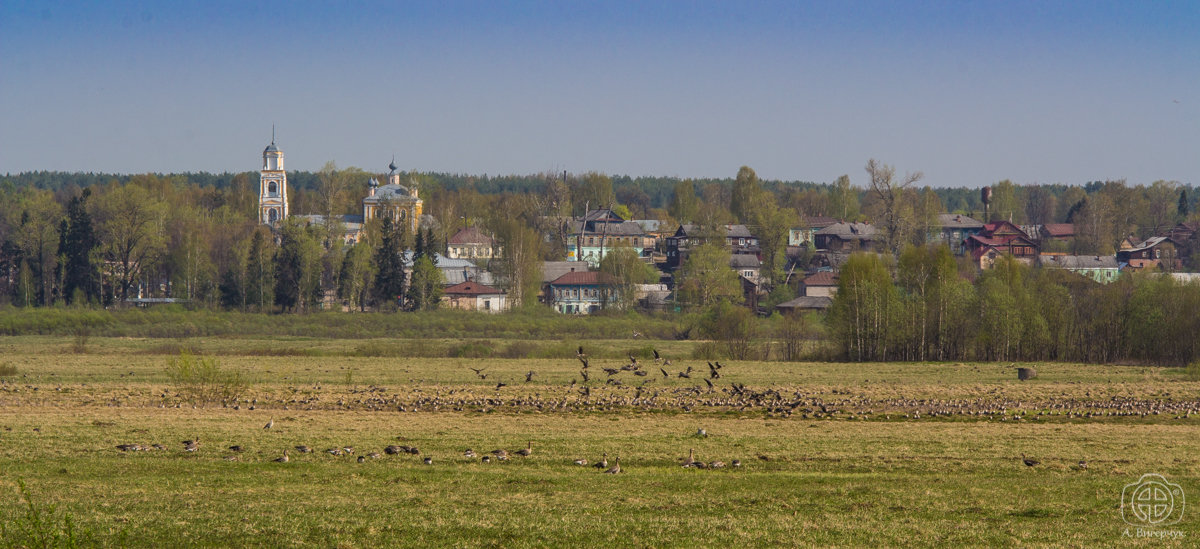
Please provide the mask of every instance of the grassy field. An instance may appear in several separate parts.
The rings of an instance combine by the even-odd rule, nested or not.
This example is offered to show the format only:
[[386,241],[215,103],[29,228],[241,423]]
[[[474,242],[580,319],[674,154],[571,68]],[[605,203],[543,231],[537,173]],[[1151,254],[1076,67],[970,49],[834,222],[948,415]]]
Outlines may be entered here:
[[[726,362],[709,389],[706,361],[692,360],[686,342],[591,341],[590,381],[584,382],[575,358],[528,359],[355,356],[360,345],[387,346],[395,342],[290,338],[201,338],[169,340],[91,337],[80,354],[70,337],[21,336],[0,339],[0,399],[0,512],[6,534],[0,544],[30,544],[21,529],[61,535],[68,516],[82,545],[129,546],[605,546],[633,547],[718,546],[1189,546],[1200,522],[1200,512],[1185,509],[1182,522],[1159,530],[1183,533],[1175,540],[1127,538],[1120,508],[1121,489],[1146,473],[1160,473],[1200,498],[1200,384],[1176,369],[1038,363],[1038,379],[1019,383],[1012,364],[850,364]],[[181,347],[216,357],[223,372],[240,372],[246,390],[236,402],[197,404],[168,377],[168,360]],[[665,378],[647,354],[638,358],[648,375],[602,372],[629,363],[616,353],[652,346],[673,360]],[[522,448],[532,440],[533,455],[486,463],[462,453]],[[701,462],[741,460],[742,467],[706,470],[678,466],[691,448]],[[622,474],[609,475],[571,462],[596,459],[621,457]],[[416,446],[421,454],[355,459],[390,445]],[[296,445],[311,446],[313,454],[290,452],[287,464],[272,461]],[[117,444],[157,445],[167,449],[123,452]],[[347,445],[355,454],[334,456],[323,450]],[[184,439],[199,439],[197,452],[184,452]],[[1041,462],[1033,468],[1021,463],[1022,453]]]

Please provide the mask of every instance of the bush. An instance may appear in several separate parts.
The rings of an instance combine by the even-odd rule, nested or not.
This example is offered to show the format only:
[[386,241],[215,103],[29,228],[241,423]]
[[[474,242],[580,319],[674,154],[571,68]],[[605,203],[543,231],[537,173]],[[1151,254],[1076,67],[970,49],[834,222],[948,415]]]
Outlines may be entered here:
[[199,357],[186,352],[181,352],[179,357],[170,361],[167,368],[167,374],[180,396],[186,400],[195,404],[221,403],[226,404],[235,402],[242,397],[248,388],[248,384],[239,371],[224,371],[214,358]]
[[72,513],[59,513],[56,504],[44,505],[35,504],[23,480],[17,479],[18,497],[24,504],[23,513],[14,519],[0,520],[0,541],[7,547],[70,548],[93,544],[91,531],[77,532]]
[[1191,381],[1200,381],[1200,361],[1195,361],[1188,365],[1185,369],[1185,374],[1187,378]]
[[693,347],[692,358],[699,360],[716,360],[724,357],[719,344],[715,342],[708,341],[697,344]]
[[537,352],[540,346],[535,343],[527,341],[515,341],[507,346],[499,355],[501,358],[518,359],[528,358]]
[[0,364],[0,377],[9,376],[15,376],[18,372],[17,367],[9,363]]
[[494,350],[489,342],[472,341],[451,347],[448,354],[453,358],[488,358],[493,356]]

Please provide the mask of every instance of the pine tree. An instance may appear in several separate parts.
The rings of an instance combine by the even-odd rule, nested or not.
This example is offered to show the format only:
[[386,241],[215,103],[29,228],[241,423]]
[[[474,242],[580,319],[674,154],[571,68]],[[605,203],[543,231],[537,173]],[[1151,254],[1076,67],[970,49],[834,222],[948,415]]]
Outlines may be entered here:
[[98,270],[93,264],[93,250],[99,245],[92,226],[91,217],[86,210],[87,199],[90,195],[90,189],[84,189],[80,195],[72,198],[67,207],[67,216],[60,224],[60,253],[63,257],[61,278],[63,282],[63,296],[68,304],[73,303],[78,298],[88,301],[99,298]]
[[375,253],[376,276],[374,288],[375,298],[380,307],[391,308],[404,294],[404,280],[403,259],[399,242],[403,237],[403,227],[399,232],[389,216],[384,216],[381,225],[381,242]]
[[240,308],[244,305],[245,297],[243,290],[232,267],[226,270],[222,277],[219,287],[221,305],[228,309]]
[[1181,220],[1186,220],[1189,214],[1189,202],[1186,189],[1181,189],[1181,191],[1177,207],[1177,213]]

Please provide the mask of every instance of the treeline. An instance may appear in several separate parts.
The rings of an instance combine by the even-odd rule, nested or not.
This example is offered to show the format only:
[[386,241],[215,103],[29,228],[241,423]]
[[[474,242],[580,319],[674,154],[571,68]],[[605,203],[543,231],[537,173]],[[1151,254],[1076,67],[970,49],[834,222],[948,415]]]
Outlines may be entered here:
[[960,275],[953,256],[943,247],[908,247],[894,263],[877,254],[856,253],[844,264],[828,322],[829,331],[844,360],[858,361],[986,360],[991,361],[1072,361],[1094,363],[1138,361],[1164,365],[1185,365],[1200,359],[1200,284],[1181,284],[1169,276],[1149,274],[1122,277],[1116,282],[1104,286],[1060,269],[1033,269],[1008,256],[999,260],[993,269],[981,273],[972,281]]

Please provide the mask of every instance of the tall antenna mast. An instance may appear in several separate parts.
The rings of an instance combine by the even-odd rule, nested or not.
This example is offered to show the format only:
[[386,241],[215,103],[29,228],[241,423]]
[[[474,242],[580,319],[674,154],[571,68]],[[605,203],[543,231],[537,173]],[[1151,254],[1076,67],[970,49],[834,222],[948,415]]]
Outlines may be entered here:
[[274,144],[275,142],[275,125],[273,122],[272,127],[272,139],[271,143]]

